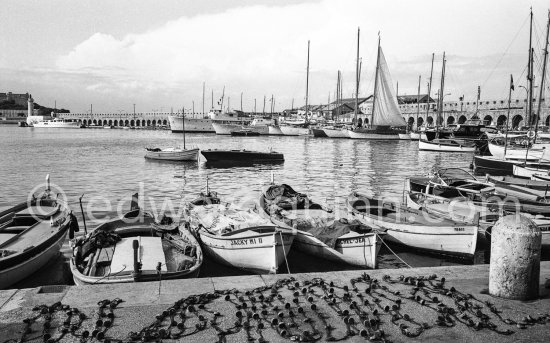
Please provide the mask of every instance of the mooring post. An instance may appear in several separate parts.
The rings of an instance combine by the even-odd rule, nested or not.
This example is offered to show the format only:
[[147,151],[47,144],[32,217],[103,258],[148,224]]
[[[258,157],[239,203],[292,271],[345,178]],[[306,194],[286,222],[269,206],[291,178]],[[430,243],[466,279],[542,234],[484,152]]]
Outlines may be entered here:
[[509,299],[526,300],[538,299],[539,295],[540,262],[541,246],[541,232],[537,225],[527,217],[517,214],[501,217],[492,228],[489,282],[489,291],[491,295]]

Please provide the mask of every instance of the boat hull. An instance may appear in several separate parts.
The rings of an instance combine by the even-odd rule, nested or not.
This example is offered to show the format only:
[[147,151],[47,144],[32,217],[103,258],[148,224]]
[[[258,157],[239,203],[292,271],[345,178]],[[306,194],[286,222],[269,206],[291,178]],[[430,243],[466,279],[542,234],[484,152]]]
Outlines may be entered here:
[[325,129],[323,130],[328,137],[333,138],[350,138],[348,134],[347,130],[343,129]]
[[[193,132],[214,133],[215,131],[212,125],[212,119],[196,118],[185,118],[185,132]],[[183,117],[179,116],[169,116],[169,122],[172,133],[183,133]]]
[[284,135],[279,126],[275,125],[269,125],[268,128],[268,134],[271,135]]
[[175,161],[197,161],[199,154],[199,149],[198,148],[194,149],[189,149],[182,151],[167,152],[159,151],[160,152],[148,151],[146,153],[145,158],[154,160]]
[[308,128],[299,127],[295,126],[280,126],[280,129],[283,135],[288,136],[298,136],[309,135],[310,133],[310,129]]
[[214,130],[217,135],[231,135],[231,131],[236,131],[242,129],[242,125],[238,124],[227,124],[215,123],[216,122],[212,123],[212,126]]
[[7,269],[0,270],[0,289],[4,289],[26,278],[39,270],[49,262],[53,258],[58,255],[66,237],[67,231],[63,231],[65,232],[59,235],[55,241],[45,249],[28,260]]
[[420,140],[421,138],[421,133],[417,132],[411,132],[410,135],[410,139],[413,140]]
[[[504,176],[513,175],[514,165],[519,165],[517,164],[525,165],[525,160],[524,159],[512,160],[505,160],[491,156],[474,156],[474,160],[475,172],[481,174],[489,174],[497,176]],[[539,168],[544,167],[544,169],[550,170],[550,164],[546,163],[542,163],[528,162],[526,165],[528,167]]]
[[409,133],[403,133],[405,134],[399,133],[401,134],[398,134],[400,140],[411,140],[411,134]]
[[73,129],[80,129],[80,123],[76,122],[68,122],[58,123],[47,121],[41,121],[33,123],[33,127],[36,128],[54,128]]
[[228,161],[246,162],[251,161],[284,161],[284,155],[280,153],[274,152],[261,152],[241,150],[202,150],[201,153],[209,162]]
[[311,131],[314,137],[328,137],[324,131],[323,129],[319,128],[312,128]]
[[398,140],[400,139],[399,134],[395,133],[376,133],[376,131],[369,132],[355,131],[351,130],[347,130],[347,135],[348,133],[349,138],[354,139],[377,140]]
[[257,233],[253,235],[236,237],[228,236],[219,236],[211,234],[201,229],[198,233],[204,252],[216,261],[225,265],[259,274],[270,274],[277,273],[280,265],[285,261],[286,257],[290,250],[294,240],[294,236],[291,230],[276,229],[272,232],[263,234]]
[[424,151],[428,151],[451,152],[475,152],[476,147],[468,145],[462,145],[458,143],[453,144],[449,142],[441,142],[436,139],[431,141],[423,140],[419,140],[419,150]]
[[337,239],[334,249],[330,247],[318,239],[310,233],[298,230],[294,243],[294,248],[307,254],[335,262],[373,269],[377,268],[377,258],[381,245],[381,237],[385,234],[373,233],[361,234],[353,232]]
[[352,202],[366,198],[354,196],[353,193],[348,199],[347,205],[349,211],[354,217],[364,224],[383,228],[387,230],[385,240],[397,244],[422,250],[427,252],[466,258],[472,258],[475,252],[477,242],[478,230],[477,226],[470,225],[462,223],[452,223],[451,225],[442,222],[436,225],[433,224],[429,225],[419,222],[410,221],[406,213],[401,220],[392,221],[388,220],[383,216],[373,215],[369,213],[357,211],[352,205]]

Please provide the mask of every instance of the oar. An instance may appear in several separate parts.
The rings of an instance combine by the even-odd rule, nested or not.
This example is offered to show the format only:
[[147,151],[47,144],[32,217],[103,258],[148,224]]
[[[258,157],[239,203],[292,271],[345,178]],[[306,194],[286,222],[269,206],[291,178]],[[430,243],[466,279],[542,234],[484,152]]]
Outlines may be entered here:
[[83,213],[82,199],[84,195],[85,194],[82,194],[79,199],[80,207],[83,219],[84,229],[85,235],[87,235],[87,230],[85,216],[84,211]]

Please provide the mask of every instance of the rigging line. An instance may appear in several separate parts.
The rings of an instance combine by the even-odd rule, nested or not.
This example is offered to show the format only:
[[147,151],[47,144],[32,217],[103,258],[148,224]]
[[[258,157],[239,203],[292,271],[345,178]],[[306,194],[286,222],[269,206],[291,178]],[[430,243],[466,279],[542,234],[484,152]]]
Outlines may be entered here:
[[526,24],[529,18],[529,16],[527,16],[523,23],[520,27],[516,34],[506,49],[504,53],[503,53],[498,61],[491,71],[488,76],[485,80],[481,85],[483,87],[485,86],[488,80],[489,80],[496,69],[500,64],[508,52],[508,51],[517,38],[519,34],[523,28]]
[[376,235],[385,246],[389,249],[392,254],[398,258],[401,262],[407,266],[407,267],[412,269],[414,267],[412,267],[397,255],[387,244],[378,234],[377,232]]

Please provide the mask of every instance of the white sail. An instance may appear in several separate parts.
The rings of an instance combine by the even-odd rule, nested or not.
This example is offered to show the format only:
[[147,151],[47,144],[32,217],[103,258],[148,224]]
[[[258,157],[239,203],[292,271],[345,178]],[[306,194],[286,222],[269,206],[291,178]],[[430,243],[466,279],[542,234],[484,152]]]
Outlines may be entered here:
[[393,83],[381,46],[379,52],[377,73],[378,81],[377,89],[375,89],[375,100],[373,117],[372,121],[373,125],[386,126],[406,126],[406,122],[402,117],[398,104],[397,97],[392,87]]

